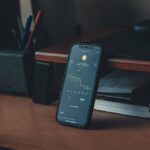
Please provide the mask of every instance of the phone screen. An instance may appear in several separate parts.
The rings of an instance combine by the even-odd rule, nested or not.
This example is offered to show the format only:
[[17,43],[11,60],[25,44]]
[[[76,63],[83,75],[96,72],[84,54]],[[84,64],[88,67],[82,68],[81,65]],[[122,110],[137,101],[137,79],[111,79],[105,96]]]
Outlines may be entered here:
[[97,75],[99,70],[98,70],[100,62],[101,53],[101,49],[99,46],[85,45],[74,45],[71,50],[68,62],[66,71],[63,85],[61,93],[60,100],[57,113],[57,121],[67,123],[78,126],[83,126],[87,123],[92,103],[94,101],[93,96],[95,88],[96,82]]

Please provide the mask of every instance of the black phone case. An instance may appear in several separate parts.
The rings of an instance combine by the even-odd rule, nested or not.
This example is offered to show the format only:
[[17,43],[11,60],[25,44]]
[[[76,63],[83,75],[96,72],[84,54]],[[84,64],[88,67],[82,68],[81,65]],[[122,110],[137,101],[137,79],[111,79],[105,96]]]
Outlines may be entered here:
[[[88,116],[85,124],[84,125],[74,124],[66,122],[61,121],[57,118],[58,112],[59,107],[62,93],[61,91],[60,93],[59,98],[59,102],[57,108],[56,117],[56,121],[61,124],[64,125],[70,126],[72,127],[85,128],[87,127],[91,119],[92,114],[95,101],[97,87],[98,87],[100,73],[101,71],[100,67],[102,62],[103,51],[101,51],[101,55],[98,63],[97,71],[95,80],[94,87],[92,95],[91,102],[88,112]],[[81,45],[86,46],[84,45],[91,46],[97,46],[101,48],[102,50],[102,47],[100,45],[96,44],[79,43],[75,43],[71,46],[68,56],[69,56],[67,62],[65,69],[64,75],[61,87],[61,90],[62,91],[64,83],[67,70],[68,65],[70,58],[71,50],[74,45]]]

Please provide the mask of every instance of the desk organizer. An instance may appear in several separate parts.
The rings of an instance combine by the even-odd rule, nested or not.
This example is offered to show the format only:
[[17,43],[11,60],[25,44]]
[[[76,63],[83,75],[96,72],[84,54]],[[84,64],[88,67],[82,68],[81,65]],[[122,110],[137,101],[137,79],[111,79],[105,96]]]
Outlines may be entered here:
[[13,50],[0,50],[0,91],[7,92],[15,93],[28,96],[32,94],[33,79],[34,69],[34,52],[29,51]]

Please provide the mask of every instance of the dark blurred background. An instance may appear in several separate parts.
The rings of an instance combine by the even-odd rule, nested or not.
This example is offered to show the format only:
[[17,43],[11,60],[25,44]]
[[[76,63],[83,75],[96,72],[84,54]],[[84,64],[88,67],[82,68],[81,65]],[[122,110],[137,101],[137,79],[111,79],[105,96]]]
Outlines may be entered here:
[[14,35],[12,35],[12,28],[16,28],[16,16],[22,16],[23,11],[28,10],[28,5],[24,4],[30,2],[32,5],[32,10],[34,17],[40,8],[45,12],[41,22],[40,26],[36,35],[38,43],[39,43],[39,47],[43,47],[57,42],[63,42],[83,33],[91,33],[95,31],[99,28],[103,26],[113,26],[117,27],[124,26],[130,26],[136,22],[142,20],[150,18],[150,1],[146,0],[87,0],[31,0],[1,0],[0,9],[0,16],[1,20],[0,29],[0,48],[7,47],[13,44]]

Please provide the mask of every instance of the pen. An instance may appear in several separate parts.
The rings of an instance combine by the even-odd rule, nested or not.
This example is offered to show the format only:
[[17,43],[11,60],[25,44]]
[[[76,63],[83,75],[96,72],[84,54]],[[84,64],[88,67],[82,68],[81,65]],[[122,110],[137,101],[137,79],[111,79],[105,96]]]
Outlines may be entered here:
[[32,21],[32,15],[29,15],[26,20],[25,30],[23,34],[22,40],[21,44],[22,42],[22,47],[25,48],[26,44],[27,44],[30,33],[30,29]]
[[27,44],[26,45],[25,49],[28,50],[32,42],[34,34],[35,34],[37,27],[40,21],[43,14],[43,11],[41,10],[39,10],[36,16],[35,21],[33,28],[33,31],[30,33]]
[[17,17],[18,31],[19,29],[18,33],[19,31],[19,35],[22,40],[24,30],[23,27],[20,17]]

